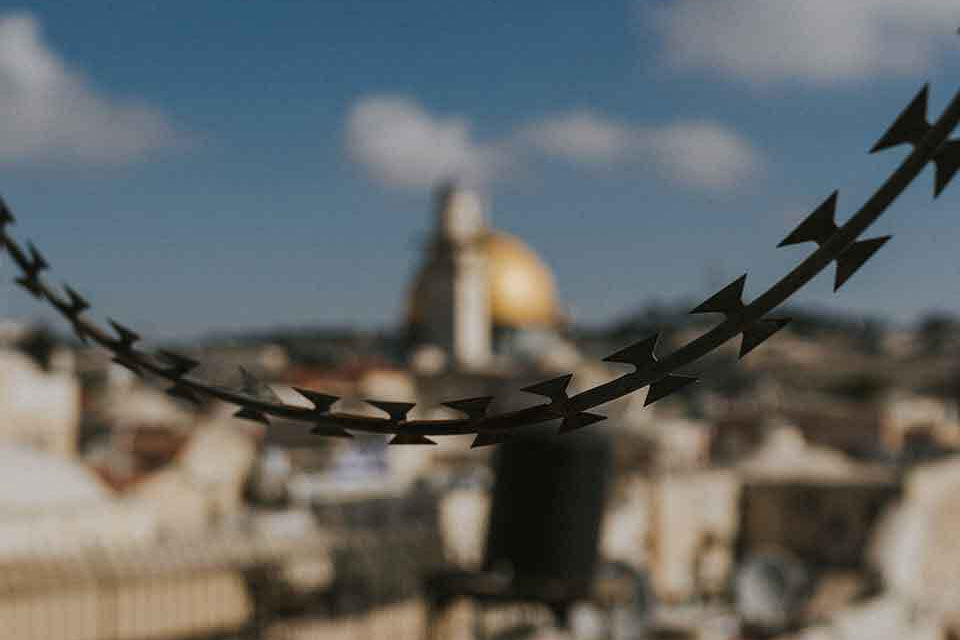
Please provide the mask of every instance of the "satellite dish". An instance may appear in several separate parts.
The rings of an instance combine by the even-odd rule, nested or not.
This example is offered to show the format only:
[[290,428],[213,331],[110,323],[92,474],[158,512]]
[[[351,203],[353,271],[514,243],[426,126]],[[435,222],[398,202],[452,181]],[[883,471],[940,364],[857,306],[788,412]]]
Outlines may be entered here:
[[745,626],[770,632],[784,631],[799,618],[805,603],[809,577],[804,565],[791,555],[785,552],[766,551],[749,555],[737,572],[735,579],[735,594],[738,613]]

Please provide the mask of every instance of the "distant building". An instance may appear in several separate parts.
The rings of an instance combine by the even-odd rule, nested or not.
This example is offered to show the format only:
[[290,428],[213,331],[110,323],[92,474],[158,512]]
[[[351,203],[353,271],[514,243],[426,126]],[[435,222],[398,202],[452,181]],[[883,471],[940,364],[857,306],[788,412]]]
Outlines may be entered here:
[[742,481],[740,549],[746,554],[775,550],[788,552],[814,569],[860,569],[864,566],[866,545],[883,509],[896,498],[900,490],[900,483],[895,474],[886,467],[861,463],[833,449],[807,443],[800,431],[790,425],[773,423],[768,426],[767,438],[760,448],[741,460],[737,466]]
[[0,443],[29,447],[59,456],[72,457],[76,452],[80,405],[80,391],[67,352],[57,353],[46,369],[22,351],[0,349]]
[[444,184],[437,190],[435,198],[436,223],[422,266],[412,285],[408,313],[413,345],[412,364],[417,370],[453,370],[462,372],[487,370],[494,364],[505,365],[517,360],[531,360],[557,349],[573,350],[556,334],[562,319],[557,307],[553,274],[537,254],[517,237],[489,228],[479,197],[472,192],[452,184]]

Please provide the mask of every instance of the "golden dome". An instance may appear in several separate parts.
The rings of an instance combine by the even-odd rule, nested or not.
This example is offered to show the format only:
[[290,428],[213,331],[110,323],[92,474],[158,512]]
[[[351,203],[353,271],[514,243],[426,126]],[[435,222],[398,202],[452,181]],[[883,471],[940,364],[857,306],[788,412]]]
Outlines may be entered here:
[[[496,326],[519,327],[554,324],[558,319],[555,298],[555,287],[552,273],[535,252],[519,239],[507,233],[495,231],[487,233],[481,244],[487,259],[488,271],[489,302],[492,322]],[[425,270],[420,271],[412,289],[409,311],[409,317],[412,322],[422,321],[426,293]]]
[[485,242],[485,250],[488,260],[491,316],[495,325],[522,326],[553,323],[557,317],[555,302],[554,280],[551,272],[534,251],[516,237],[503,233],[495,232],[490,234]]

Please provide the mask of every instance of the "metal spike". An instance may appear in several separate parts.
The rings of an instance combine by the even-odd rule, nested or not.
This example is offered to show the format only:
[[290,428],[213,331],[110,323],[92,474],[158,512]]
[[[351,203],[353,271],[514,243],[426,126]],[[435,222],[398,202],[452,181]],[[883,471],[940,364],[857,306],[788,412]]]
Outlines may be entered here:
[[644,404],[645,407],[697,381],[699,378],[681,375],[669,374],[660,380],[650,385]]
[[935,187],[934,198],[938,197],[960,168],[960,140],[950,140],[945,143],[937,152],[934,157],[934,161],[936,165]]
[[69,317],[74,318],[84,311],[90,309],[90,304],[71,287],[68,285],[64,285],[64,289],[69,300],[69,308],[64,311]]
[[407,413],[415,406],[415,403],[398,402],[367,400],[366,402],[371,405],[386,412],[392,421],[397,422],[405,421]]
[[6,225],[15,223],[15,218],[2,197],[0,197],[0,233]]
[[36,298],[41,299],[45,296],[38,280],[35,275],[27,275],[22,277],[21,277],[14,280],[15,284],[23,288]]
[[353,438],[353,435],[341,427],[322,424],[317,424],[309,430],[311,434],[327,437],[349,438]]
[[633,365],[638,371],[656,363],[657,359],[655,353],[655,348],[658,342],[660,334],[656,333],[613,354],[605,358],[603,361]]
[[185,400],[196,405],[200,405],[200,398],[189,388],[180,384],[173,384],[175,385],[165,391],[167,394],[175,398]]
[[264,413],[248,407],[244,407],[233,414],[234,417],[257,422],[269,426],[269,421],[267,417]]
[[563,420],[559,428],[558,433],[562,434],[588,426],[607,419],[606,416],[585,412],[566,416]]
[[32,242],[28,242],[28,249],[31,259],[27,269],[29,274],[34,275],[49,268],[49,265],[42,255]]
[[397,434],[387,443],[390,445],[437,445],[435,441],[431,440],[425,436],[416,434]]
[[120,354],[116,354],[112,359],[113,362],[127,369],[139,377],[143,378],[143,373],[139,362],[137,362],[133,357],[124,356]]
[[79,321],[79,315],[90,308],[90,304],[71,287],[65,284],[64,289],[68,298],[68,304],[61,310],[71,324],[74,334],[81,343],[88,344],[87,335],[85,330]]
[[485,396],[441,403],[442,405],[460,412],[466,414],[469,419],[474,420],[479,419],[485,416],[488,408],[494,398],[491,396]]
[[834,191],[827,199],[783,240],[776,246],[781,247],[809,241],[816,242],[819,246],[824,243],[836,232],[838,228],[835,222],[835,214],[838,195],[838,191]]
[[723,313],[728,315],[739,312],[743,307],[742,297],[747,274],[743,274],[736,280],[722,289],[690,312],[691,314],[695,314],[716,312]]
[[567,398],[566,389],[574,374],[567,374],[562,376],[543,382],[528,386],[521,389],[523,391],[546,397],[550,399],[554,402],[564,402]]
[[15,219],[1,196],[0,199],[0,253],[7,246],[9,239],[6,233],[6,227],[15,223]]
[[73,332],[76,338],[83,344],[88,344],[88,338],[87,333],[83,326],[80,323],[78,319],[71,319],[71,324]]
[[742,358],[748,353],[754,349],[776,333],[790,322],[790,318],[766,318],[755,322],[745,329],[742,333],[741,345],[738,358]]
[[158,355],[172,365],[168,373],[176,378],[180,378],[199,366],[200,363],[196,361],[176,353],[165,350],[158,350]]
[[836,271],[834,291],[838,290],[848,279],[854,275],[873,254],[891,238],[890,235],[877,238],[869,239],[856,242],[851,245],[840,254],[836,260]]
[[498,430],[500,431],[484,432],[479,432],[471,445],[471,448],[477,448],[501,444],[513,438],[511,432],[506,430]]
[[294,390],[312,403],[316,412],[325,413],[329,412],[332,405],[340,399],[339,397],[322,393],[316,391],[294,387]]
[[108,323],[114,328],[119,337],[120,348],[124,349],[128,349],[136,342],[141,340],[141,338],[137,333],[122,325],[112,319],[108,319]]
[[279,398],[273,390],[273,389],[254,376],[243,366],[238,367],[242,377],[242,384],[241,391],[246,394],[262,400],[267,400],[273,402],[279,402]]
[[926,84],[869,152],[874,153],[903,143],[918,144],[931,127],[926,118],[929,89],[929,84]]

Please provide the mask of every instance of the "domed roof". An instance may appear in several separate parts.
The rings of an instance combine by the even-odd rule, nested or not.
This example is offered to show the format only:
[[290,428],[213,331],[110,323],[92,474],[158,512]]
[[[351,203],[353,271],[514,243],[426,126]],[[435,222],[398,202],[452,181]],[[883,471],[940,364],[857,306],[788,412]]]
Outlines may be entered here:
[[[495,326],[520,327],[555,324],[559,315],[556,308],[554,279],[550,270],[533,250],[518,238],[504,232],[492,231],[484,235],[481,246],[487,258],[488,272],[489,301],[492,321]],[[418,274],[412,289],[409,310],[409,320],[414,323],[422,320],[426,291],[426,268]]]
[[553,275],[537,254],[518,238],[502,232],[492,232],[487,238],[484,244],[488,259],[491,315],[495,325],[512,326],[544,325],[554,323],[557,318]]

